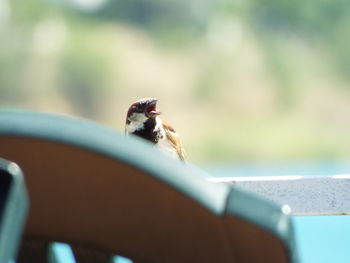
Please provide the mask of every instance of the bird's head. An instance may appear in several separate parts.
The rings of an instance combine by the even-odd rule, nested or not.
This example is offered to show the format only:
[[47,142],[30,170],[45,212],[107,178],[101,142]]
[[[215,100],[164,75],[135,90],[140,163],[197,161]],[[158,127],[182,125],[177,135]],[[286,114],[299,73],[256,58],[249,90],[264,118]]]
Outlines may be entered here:
[[144,122],[148,119],[150,118],[154,118],[162,113],[156,109],[156,105],[158,100],[154,98],[144,98],[137,101],[130,106],[128,111],[127,114],[127,118],[126,122],[134,122],[132,121],[140,122]]

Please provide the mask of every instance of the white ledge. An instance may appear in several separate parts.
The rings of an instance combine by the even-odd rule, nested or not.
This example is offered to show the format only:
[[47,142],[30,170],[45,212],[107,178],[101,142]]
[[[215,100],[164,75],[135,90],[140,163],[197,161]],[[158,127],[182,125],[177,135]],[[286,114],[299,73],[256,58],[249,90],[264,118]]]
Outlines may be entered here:
[[307,176],[297,175],[275,176],[247,177],[232,177],[208,178],[207,180],[214,183],[227,183],[232,184],[236,187],[240,187],[278,203],[290,206],[292,214],[297,215],[341,215],[350,214],[350,174],[337,174],[339,175],[319,176]]

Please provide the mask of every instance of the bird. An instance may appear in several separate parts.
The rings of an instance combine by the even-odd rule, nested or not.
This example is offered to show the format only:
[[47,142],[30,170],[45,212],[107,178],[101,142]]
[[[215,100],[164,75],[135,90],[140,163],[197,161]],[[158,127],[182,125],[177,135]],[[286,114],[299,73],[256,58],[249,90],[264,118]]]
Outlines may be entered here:
[[161,112],[157,108],[157,104],[158,100],[155,98],[142,98],[133,103],[129,108],[127,112],[125,127],[125,134],[133,134],[153,143],[156,147],[164,152],[169,154],[174,157],[180,159],[181,161],[185,161],[184,149],[183,149],[180,138],[172,126],[165,122],[160,118]]

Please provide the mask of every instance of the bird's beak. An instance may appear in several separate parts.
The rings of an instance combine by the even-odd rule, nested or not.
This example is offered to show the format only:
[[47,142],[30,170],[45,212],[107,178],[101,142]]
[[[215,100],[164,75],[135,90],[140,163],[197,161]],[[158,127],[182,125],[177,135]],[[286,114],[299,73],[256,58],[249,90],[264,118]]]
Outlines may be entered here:
[[147,116],[147,117],[151,118],[149,117],[155,117],[161,114],[161,112],[156,109],[156,105],[158,100],[153,98],[151,98],[147,103],[146,111],[145,112]]
[[161,112],[157,110],[153,111],[151,111],[146,114],[150,117],[155,117],[161,114]]

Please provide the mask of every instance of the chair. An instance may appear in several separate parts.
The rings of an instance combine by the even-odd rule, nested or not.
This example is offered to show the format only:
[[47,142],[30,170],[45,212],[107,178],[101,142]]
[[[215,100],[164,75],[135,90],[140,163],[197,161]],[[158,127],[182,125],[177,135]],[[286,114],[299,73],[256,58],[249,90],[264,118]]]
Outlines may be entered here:
[[247,263],[252,262],[266,263],[275,262],[298,262],[298,257],[296,249],[296,245],[294,239],[294,233],[289,214],[290,207],[283,205],[279,205],[252,193],[236,187],[229,195],[227,201],[226,212],[224,218],[230,245],[235,257],[235,262]]
[[[226,185],[212,184],[203,179],[209,177],[199,169],[172,159],[138,138],[127,137],[110,129],[85,120],[33,112],[3,111],[0,115],[0,155],[17,162],[23,168],[26,178],[31,204],[28,221],[24,233],[26,241],[39,251],[45,249],[50,242],[57,241],[72,244],[74,249],[84,247],[94,251],[125,256],[137,262],[264,262],[250,255],[246,261],[242,261],[244,255],[237,257],[241,248],[254,250],[259,249],[251,245],[264,243],[258,242],[240,244],[233,236],[249,239],[253,228],[267,233],[273,244],[263,245],[272,253],[281,253],[283,260],[274,262],[290,262],[294,260],[291,254],[293,238],[290,234],[290,222],[284,219],[289,217],[279,210],[275,215],[282,217],[286,227],[279,229],[281,235],[277,235],[258,220],[250,221],[240,215],[241,211],[230,208],[238,203],[229,200],[238,190]],[[256,198],[254,204],[269,207],[272,205]],[[252,196],[242,192],[240,201],[244,202]],[[237,228],[232,218],[241,220],[245,223]],[[24,259],[29,252],[24,247],[20,257]],[[257,239],[268,240],[262,235],[256,235]],[[281,220],[274,218],[273,223],[279,224]],[[101,262],[107,258],[100,255]],[[88,257],[80,261],[88,262]]]
[[0,158],[0,262],[9,262],[14,260],[17,253],[18,245],[24,224],[28,207],[28,200],[23,178],[21,170],[16,164]]

